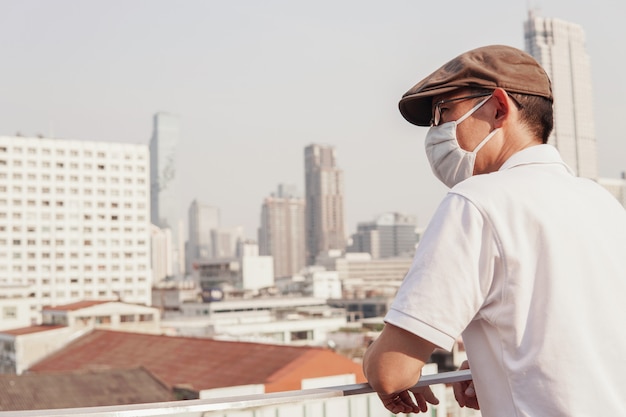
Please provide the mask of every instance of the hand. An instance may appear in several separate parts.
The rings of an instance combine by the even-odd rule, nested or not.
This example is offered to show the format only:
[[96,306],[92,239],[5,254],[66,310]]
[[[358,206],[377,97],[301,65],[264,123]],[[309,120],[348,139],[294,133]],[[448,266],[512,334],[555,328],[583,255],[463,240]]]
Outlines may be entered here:
[[[455,397],[460,407],[466,407],[478,410],[480,409],[477,397],[475,391],[473,381],[463,381],[461,382],[453,383],[453,389]],[[464,361],[461,365],[459,369],[461,370],[470,368],[468,361]]]
[[[414,388],[397,393],[389,394],[378,394],[384,405],[389,411],[395,414],[402,413],[412,413],[427,412],[429,403],[437,405],[439,401],[428,385],[424,387]],[[409,392],[413,392],[413,398],[411,395]]]

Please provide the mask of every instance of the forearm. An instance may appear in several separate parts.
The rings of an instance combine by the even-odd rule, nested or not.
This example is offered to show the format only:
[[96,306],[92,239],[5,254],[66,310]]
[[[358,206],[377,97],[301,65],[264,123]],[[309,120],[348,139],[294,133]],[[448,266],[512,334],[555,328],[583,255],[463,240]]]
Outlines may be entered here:
[[405,390],[413,386],[419,379],[423,367],[435,347],[433,344],[415,335],[392,325],[386,325],[380,336],[367,350],[363,361],[363,371],[373,389],[380,394],[389,394]]
[[390,394],[399,392],[407,389],[416,384],[419,379],[423,365],[422,361],[417,361],[401,353],[397,352],[382,351],[378,347],[378,343],[373,343],[367,351],[364,358],[363,365],[364,373],[369,383],[376,392],[380,394]]

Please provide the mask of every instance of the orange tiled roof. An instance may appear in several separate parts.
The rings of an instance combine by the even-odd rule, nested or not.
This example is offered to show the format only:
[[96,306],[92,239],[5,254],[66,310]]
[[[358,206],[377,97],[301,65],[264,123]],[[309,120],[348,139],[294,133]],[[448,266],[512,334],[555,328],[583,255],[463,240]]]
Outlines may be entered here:
[[207,389],[250,384],[264,384],[267,392],[300,389],[300,379],[347,374],[356,374],[358,382],[365,382],[360,365],[327,349],[242,342],[230,342],[201,338],[177,337],[98,330],[94,330],[31,367],[30,372],[64,371],[99,368],[124,369],[142,366],[171,387],[178,385],[187,385],[198,391]]

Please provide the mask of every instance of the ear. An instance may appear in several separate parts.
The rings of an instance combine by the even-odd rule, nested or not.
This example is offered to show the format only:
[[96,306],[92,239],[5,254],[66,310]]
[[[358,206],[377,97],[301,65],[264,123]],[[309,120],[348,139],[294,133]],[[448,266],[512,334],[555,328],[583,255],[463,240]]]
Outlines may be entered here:
[[496,128],[502,126],[504,122],[510,114],[510,103],[508,95],[502,88],[498,88],[493,91],[493,96],[494,100],[493,104],[495,107],[495,117],[494,124]]

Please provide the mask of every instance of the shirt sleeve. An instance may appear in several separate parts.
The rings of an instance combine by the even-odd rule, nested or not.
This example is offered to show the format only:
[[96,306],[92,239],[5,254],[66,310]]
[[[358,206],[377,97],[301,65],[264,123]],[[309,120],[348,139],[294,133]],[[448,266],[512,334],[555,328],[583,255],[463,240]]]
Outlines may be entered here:
[[494,264],[497,254],[497,247],[491,225],[484,218],[479,209],[466,198],[450,192],[441,203],[428,226],[417,248],[413,262],[386,316],[385,321],[419,336],[444,349],[450,351],[458,337],[479,312],[486,299],[493,280]]

